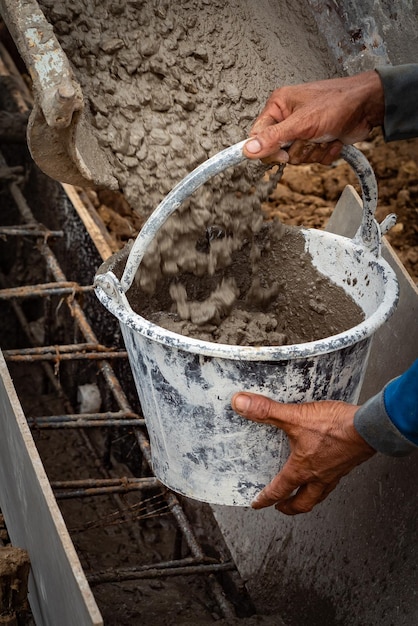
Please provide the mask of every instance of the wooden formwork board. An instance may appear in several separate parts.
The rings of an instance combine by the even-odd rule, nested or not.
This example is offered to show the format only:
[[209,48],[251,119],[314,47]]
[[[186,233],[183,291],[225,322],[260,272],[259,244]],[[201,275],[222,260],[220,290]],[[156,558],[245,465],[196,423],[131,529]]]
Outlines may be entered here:
[[11,379],[3,356],[0,351],[0,507],[5,519],[9,535],[14,546],[24,548],[28,551],[31,562],[31,572],[29,582],[29,601],[37,626],[101,626],[103,621],[85,576],[55,499]]

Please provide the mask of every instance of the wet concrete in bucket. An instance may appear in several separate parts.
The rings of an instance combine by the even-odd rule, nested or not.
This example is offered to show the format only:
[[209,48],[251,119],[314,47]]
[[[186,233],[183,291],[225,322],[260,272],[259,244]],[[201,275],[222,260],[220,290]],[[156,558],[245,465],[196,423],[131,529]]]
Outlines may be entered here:
[[[161,256],[160,267],[147,265],[147,273],[160,276],[151,295],[141,289],[140,281],[130,290],[128,297],[132,308],[154,323],[173,332],[207,341],[233,345],[261,346],[294,344],[322,339],[350,329],[364,319],[362,310],[342,288],[333,283],[313,266],[309,253],[305,252],[305,238],[299,229],[286,226],[275,220],[263,223],[256,234],[242,242],[241,246],[231,251],[233,235],[219,229],[206,230],[193,242],[199,275],[189,271],[180,271],[173,277],[164,275],[164,255]],[[223,267],[214,268],[209,260],[213,246],[219,251],[215,255],[219,259],[220,248],[231,261]],[[147,285],[153,281],[149,279],[142,281]],[[202,270],[206,258],[206,271]]]

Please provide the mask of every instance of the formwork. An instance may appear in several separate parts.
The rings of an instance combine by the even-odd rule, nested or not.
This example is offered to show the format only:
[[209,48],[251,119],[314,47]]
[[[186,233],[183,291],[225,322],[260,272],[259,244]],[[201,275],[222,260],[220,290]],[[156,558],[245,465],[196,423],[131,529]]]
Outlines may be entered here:
[[[0,503],[12,544],[28,549],[31,563],[29,599],[36,624],[102,624],[102,613],[108,624],[171,623],[194,615],[203,622],[249,616],[255,611],[208,508],[197,511],[159,483],[151,472],[149,443],[118,327],[94,296],[91,281],[96,267],[115,250],[115,246],[88,199],[73,187],[56,183],[41,173],[30,158],[23,135],[18,143],[1,145],[2,190],[0,299],[2,304],[1,429]],[[0,79],[3,85],[1,108],[12,117],[26,114],[31,97],[6,50],[1,46]],[[90,384],[101,399],[95,406],[80,405],[80,390]]]

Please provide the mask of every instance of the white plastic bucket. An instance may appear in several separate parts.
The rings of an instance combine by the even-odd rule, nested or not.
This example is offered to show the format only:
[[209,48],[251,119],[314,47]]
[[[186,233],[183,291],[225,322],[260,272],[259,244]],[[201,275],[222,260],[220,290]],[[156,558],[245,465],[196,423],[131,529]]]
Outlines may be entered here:
[[95,279],[95,290],[100,301],[119,320],[150,438],[153,470],[159,480],[173,490],[189,497],[216,504],[248,506],[254,497],[278,472],[287,454],[282,433],[273,427],[246,421],[231,410],[230,403],[234,393],[242,389],[263,394],[283,402],[301,402],[325,399],[336,399],[356,403],[360,391],[373,334],[391,315],[397,303],[398,289],[395,274],[380,255],[381,229],[373,218],[377,200],[376,182],[370,165],[363,155],[352,147],[344,147],[343,155],[357,173],[362,187],[363,203],[363,221],[356,236],[352,239],[313,229],[302,229],[306,248],[318,270],[346,291],[363,310],[366,319],[347,331],[318,341],[292,345],[259,347],[233,346],[201,341],[168,331],[150,322],[132,310],[126,292],[130,287],[146,249],[163,223],[193,191],[215,174],[243,160],[242,142],[225,150],[197,168],[172,190],[147,221],[129,253],[121,280],[117,278],[112,270],[121,255],[117,254],[99,269]]

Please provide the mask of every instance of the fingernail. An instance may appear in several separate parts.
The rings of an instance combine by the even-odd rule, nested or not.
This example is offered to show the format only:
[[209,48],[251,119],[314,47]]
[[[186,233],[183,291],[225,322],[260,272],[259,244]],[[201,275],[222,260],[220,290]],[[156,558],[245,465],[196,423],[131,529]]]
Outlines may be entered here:
[[240,413],[244,413],[248,411],[249,408],[251,403],[251,399],[247,396],[243,394],[239,394],[234,400],[234,406],[236,411]]
[[261,150],[261,145],[258,139],[252,139],[245,143],[245,147],[248,152],[252,154],[256,154],[257,153]]
[[251,503],[251,506],[256,506],[260,499],[262,492],[263,491],[259,491],[253,499]]

